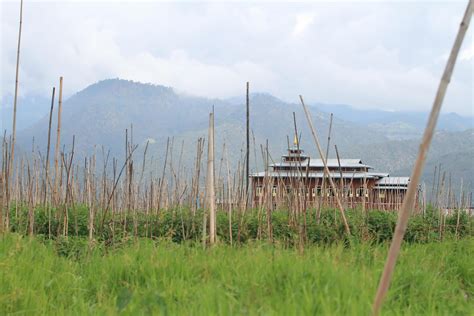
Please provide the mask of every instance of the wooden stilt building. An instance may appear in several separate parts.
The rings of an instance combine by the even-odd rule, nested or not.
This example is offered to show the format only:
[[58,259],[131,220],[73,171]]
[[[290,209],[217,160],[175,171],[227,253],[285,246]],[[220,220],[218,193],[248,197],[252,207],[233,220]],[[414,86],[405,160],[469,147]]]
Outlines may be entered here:
[[[288,149],[288,153],[282,156],[281,161],[269,165],[266,171],[249,174],[252,182],[252,200],[254,206],[266,205],[274,208],[282,206],[295,200],[304,201],[306,205],[315,207],[321,202],[323,206],[336,207],[336,200],[332,189],[329,184],[328,176],[330,176],[338,189],[336,193],[342,200],[345,207],[354,208],[364,205],[366,209],[398,210],[401,206],[410,181],[409,177],[392,177],[387,173],[373,172],[372,167],[364,163],[359,159],[327,159],[327,164],[329,171],[329,175],[325,174],[323,160],[308,157],[295,141],[294,147]],[[413,207],[417,207],[417,202]]]

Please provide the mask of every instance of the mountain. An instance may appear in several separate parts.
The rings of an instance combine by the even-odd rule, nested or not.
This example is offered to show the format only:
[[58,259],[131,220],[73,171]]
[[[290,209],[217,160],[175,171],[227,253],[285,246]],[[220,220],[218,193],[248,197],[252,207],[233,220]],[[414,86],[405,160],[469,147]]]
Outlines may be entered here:
[[[403,139],[418,138],[422,133],[427,123],[428,113],[419,112],[372,110],[366,109],[361,110],[348,105],[316,103],[316,108],[322,111],[334,113],[336,117],[373,128],[379,132],[392,139]],[[455,113],[441,113],[437,126],[437,130],[452,132],[461,131],[474,128],[474,116],[462,116]]]
[[[124,158],[125,129],[127,129],[129,139],[133,137],[133,143],[141,145],[136,155],[138,162],[148,141],[148,160],[148,172],[159,172],[163,161],[168,137],[172,139],[172,162],[177,165],[179,160],[189,170],[192,166],[196,150],[196,142],[199,137],[207,138],[208,114],[214,108],[215,114],[216,156],[219,160],[218,167],[221,171],[222,158],[228,156],[234,168],[244,155],[245,133],[245,100],[237,98],[230,100],[211,99],[181,94],[168,87],[115,79],[98,82],[77,93],[64,102],[62,117],[61,145],[69,149],[74,135],[77,162],[94,152],[102,156],[102,147],[114,157]],[[381,124],[394,124],[399,119],[363,118],[355,114],[350,118],[331,109],[334,114],[330,147],[330,156],[334,157],[334,145],[337,145],[342,157],[360,158],[377,170],[390,172],[395,175],[409,175],[418,150],[420,136],[417,127],[410,139],[394,138],[383,132],[384,127],[370,123],[377,120]],[[251,170],[263,169],[262,149],[268,144],[271,160],[278,161],[293,138],[294,132],[293,112],[295,115],[298,132],[301,136],[301,147],[314,158],[318,156],[300,104],[285,102],[269,94],[255,93],[250,96],[251,122]],[[442,169],[457,179],[464,178],[466,188],[473,189],[474,167],[471,161],[474,151],[473,129],[461,131],[437,131],[431,148],[423,178],[429,185],[434,167],[442,162]],[[34,125],[18,133],[18,148],[31,148],[33,136],[38,150],[45,152],[47,138],[48,118],[44,117]],[[321,144],[326,149],[330,115],[314,104],[310,109]],[[404,124],[411,126],[417,122],[416,118],[406,119]],[[56,128],[56,113],[54,113],[53,134]],[[399,127],[399,134],[404,132]],[[418,120],[427,119],[420,116]]]
[[[432,187],[435,167],[441,165],[441,170],[446,172],[446,182],[450,175],[453,180],[453,188],[458,189],[462,178],[464,187],[474,189],[474,129],[459,132],[450,132],[438,131],[434,136],[426,162],[422,177],[428,188]],[[382,143],[376,143],[368,145],[362,145],[356,149],[349,151],[341,151],[346,155],[353,155],[359,157],[373,166],[379,171],[387,171],[394,175],[410,175],[415,159],[416,159],[421,138],[416,140],[394,140]]]
[[[226,141],[230,157],[238,157],[243,147],[245,119],[245,107],[236,105],[226,101],[178,94],[171,88],[122,80],[113,79],[99,82],[88,87],[66,100],[63,105],[61,138],[64,144],[70,144],[74,134],[77,155],[89,155],[94,149],[103,145],[115,156],[123,155],[125,129],[133,130],[133,142],[144,145],[148,139],[152,142],[151,150],[157,147],[163,147],[168,137],[176,137],[176,143],[184,140],[187,148],[200,137],[207,137],[208,114],[214,106],[216,121],[216,144]],[[310,134],[300,105],[286,103],[268,94],[254,94],[251,99],[252,129],[256,146],[266,143],[268,138],[270,149],[280,152],[287,147],[287,135],[291,140],[294,133],[293,112],[295,113],[302,136]],[[367,144],[374,142],[382,142],[388,139],[374,131],[346,121],[334,119],[333,129],[338,131],[332,139],[341,146],[349,146],[355,142]],[[48,118],[44,116],[42,120],[19,134],[19,145],[25,148],[30,148],[33,135],[39,148],[46,148]],[[313,111],[316,126],[325,136],[329,127],[329,117],[327,113]],[[309,144],[311,139],[304,136],[302,144]]]

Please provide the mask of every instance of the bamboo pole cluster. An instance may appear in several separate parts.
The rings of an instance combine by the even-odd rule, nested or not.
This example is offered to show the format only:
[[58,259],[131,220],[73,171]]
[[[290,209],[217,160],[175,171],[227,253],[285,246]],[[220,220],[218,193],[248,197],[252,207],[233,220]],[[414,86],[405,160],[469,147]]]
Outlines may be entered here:
[[[177,216],[183,216],[177,210],[185,208],[193,219],[203,209],[202,240],[204,247],[218,243],[217,232],[218,210],[227,213],[230,243],[234,242],[232,233],[235,223],[238,228],[237,239],[239,243],[245,213],[252,209],[258,213],[258,238],[273,240],[272,210],[282,205],[288,208],[288,224],[297,228],[302,249],[306,241],[308,209],[312,206],[317,208],[316,216],[319,223],[324,200],[330,196],[339,213],[347,236],[352,236],[346,214],[349,202],[344,192],[344,184],[338,149],[335,145],[341,181],[337,182],[333,179],[327,163],[331,137],[332,115],[328,134],[326,152],[322,147],[310,113],[302,97],[300,99],[314,142],[324,166],[324,175],[321,182],[322,192],[313,206],[307,198],[315,193],[308,191],[310,158],[305,166],[299,163],[289,183],[279,179],[276,185],[267,168],[273,160],[269,152],[268,143],[260,146],[263,162],[266,167],[262,186],[259,193],[249,183],[250,169],[249,83],[247,83],[246,114],[246,148],[232,173],[225,143],[218,168],[216,168],[215,145],[215,124],[214,109],[209,115],[209,125],[207,143],[207,170],[205,178],[201,170],[205,141],[202,137],[197,140],[193,170],[188,174],[182,164],[184,146],[182,142],[177,166],[174,157],[174,140],[168,138],[162,172],[154,172],[154,168],[147,168],[148,142],[145,146],[142,158],[138,157],[138,145],[134,143],[133,125],[125,130],[124,155],[123,160],[113,157],[102,147],[102,162],[95,153],[81,161],[77,160],[75,150],[75,136],[68,140],[71,145],[62,147],[61,126],[63,96],[63,77],[59,77],[59,88],[54,155],[53,162],[50,156],[56,88],[52,89],[48,128],[46,153],[36,149],[33,141],[32,152],[22,156],[15,155],[17,100],[19,84],[19,70],[23,5],[21,0],[15,83],[12,135],[3,134],[0,179],[0,231],[10,231],[11,215],[17,220],[23,213],[23,209],[27,209],[27,235],[35,235],[35,214],[41,207],[45,212],[48,222],[48,237],[59,236],[66,237],[79,234],[78,209],[85,206],[88,210],[87,229],[89,241],[93,243],[97,235],[109,231],[113,235],[119,227],[126,235],[131,225],[133,237],[137,238],[140,222],[143,218],[147,237],[153,238],[153,228],[162,212],[169,212]],[[373,305],[373,315],[378,314],[389,286],[410,214],[414,207],[421,175],[445,94],[453,72],[455,63],[472,15],[473,0],[470,0],[440,83],[412,174],[410,183],[399,212],[399,217],[385,266]],[[464,184],[461,179],[459,196],[454,194],[451,176],[441,172],[440,165],[435,168],[431,198],[433,205],[439,209],[439,239],[443,238],[446,223],[445,218],[454,208],[457,218],[456,231],[458,235],[461,211],[467,208],[470,213],[472,197],[463,191]],[[362,212],[367,214],[366,201],[367,182],[365,178],[362,193]],[[295,143],[299,153],[299,133],[293,112]],[[185,228],[184,223],[181,228],[185,238],[195,226]],[[254,154],[256,163],[257,153],[254,137]],[[331,188],[326,197],[326,184]]]

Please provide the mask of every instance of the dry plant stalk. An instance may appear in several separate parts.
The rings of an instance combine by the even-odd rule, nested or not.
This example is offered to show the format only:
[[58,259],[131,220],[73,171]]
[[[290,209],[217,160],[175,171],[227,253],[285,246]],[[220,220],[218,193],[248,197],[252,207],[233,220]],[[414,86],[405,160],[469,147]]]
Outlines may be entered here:
[[403,238],[406,230],[411,208],[414,202],[419,182],[424,165],[427,153],[429,149],[441,108],[454,68],[462,43],[469,26],[472,15],[473,5],[473,0],[470,0],[468,4],[452,49],[439,85],[430,115],[428,123],[426,127],[415,164],[413,170],[410,183],[400,211],[394,234],[385,265],[383,273],[379,283],[372,310],[372,315],[378,315],[380,311],[383,301],[388,290]]

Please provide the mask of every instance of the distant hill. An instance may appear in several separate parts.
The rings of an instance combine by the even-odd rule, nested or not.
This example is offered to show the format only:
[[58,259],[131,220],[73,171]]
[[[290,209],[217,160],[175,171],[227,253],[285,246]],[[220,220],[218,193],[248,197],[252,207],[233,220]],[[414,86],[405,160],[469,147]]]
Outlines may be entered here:
[[[462,132],[437,132],[434,137],[427,159],[423,174],[423,179],[428,187],[431,188],[433,181],[433,174],[435,167],[441,165],[441,170],[446,172],[446,181],[451,174],[453,182],[452,184],[454,189],[458,189],[462,178],[466,188],[474,189],[474,129],[470,129]],[[410,175],[415,160],[419,149],[420,139],[415,140],[404,140],[390,141],[382,143],[376,143],[368,145],[362,145],[358,148],[350,151],[343,151],[344,154],[357,156],[375,167],[378,171],[387,171],[394,175]]]
[[[62,139],[67,145],[75,134],[77,154],[87,154],[93,151],[95,147],[104,145],[114,155],[122,155],[125,131],[133,126],[133,139],[135,143],[143,144],[152,139],[153,147],[162,146],[168,137],[175,137],[192,144],[199,137],[207,137],[208,114],[214,106],[216,119],[216,139],[227,143],[229,154],[235,158],[243,147],[245,119],[245,108],[222,100],[196,97],[178,94],[171,88],[122,80],[104,80],[79,92],[64,102],[62,121]],[[309,135],[301,107],[297,104],[288,104],[268,94],[254,94],[251,99],[252,125],[256,145],[264,144],[268,138],[270,148],[280,151],[287,147],[287,135],[291,140],[294,132],[292,112],[296,113],[297,121],[302,135]],[[333,130],[339,131],[333,135],[334,141],[342,146],[349,146],[354,143],[365,143],[382,142],[388,139],[370,129],[362,128],[358,125],[334,118]],[[45,148],[47,131],[47,116],[19,134],[19,144],[29,149],[33,135],[39,148]],[[326,135],[329,125],[329,114],[314,111],[315,123],[322,135]],[[312,139],[303,137],[303,144],[307,144]]]
[[[62,125],[62,143],[69,147],[74,134],[76,141],[76,154],[77,160],[94,152],[100,154],[102,146],[114,156],[124,158],[125,129],[133,129],[133,143],[142,145],[136,155],[141,155],[144,145],[149,142],[148,158],[156,160],[148,169],[157,173],[162,162],[168,136],[173,139],[173,160],[176,165],[183,147],[182,164],[188,168],[192,167],[198,137],[207,137],[208,115],[214,106],[216,122],[216,154],[219,160],[224,156],[223,149],[224,143],[230,160],[234,166],[242,159],[245,139],[245,107],[242,98],[227,100],[211,99],[176,93],[173,88],[116,79],[98,82],[77,93],[64,102]],[[364,118],[350,117],[333,110],[335,114],[329,155],[334,157],[334,143],[338,146],[342,157],[360,158],[380,171],[385,171],[401,175],[408,175],[417,152],[420,136],[418,130],[425,127],[417,127],[408,140],[403,137],[392,137],[391,132],[384,132],[384,126],[392,124],[394,130],[401,134],[405,131],[394,123],[397,119]],[[313,157],[317,154],[300,104],[287,103],[268,94],[257,93],[250,96],[252,133],[251,150],[252,170],[262,169],[262,147],[267,141],[272,160],[278,160],[287,147],[287,141],[292,142],[294,131],[293,112],[295,112],[299,132],[302,137],[301,146]],[[473,130],[458,131],[438,131],[434,139],[425,171],[424,180],[430,182],[434,166],[442,162],[445,170],[457,178],[463,177],[466,187],[473,188],[472,181],[474,177],[472,160],[474,149]],[[30,148],[33,136],[38,150],[45,152],[47,136],[47,116],[34,125],[18,133],[18,148]],[[317,105],[310,107],[321,143],[326,147],[330,113],[320,110],[324,107]],[[408,127],[418,119],[412,118],[404,121]],[[461,118],[456,128],[462,129]],[[427,119],[420,116],[418,120]]]
[[[319,110],[332,113],[341,119],[371,127],[375,129],[379,132],[392,139],[406,139],[419,137],[422,133],[427,123],[428,113],[420,112],[394,111],[390,111],[363,109],[357,109],[349,105],[327,104],[319,103],[315,105]],[[437,130],[454,132],[474,128],[474,117],[461,116],[455,113],[442,113],[439,118]]]

